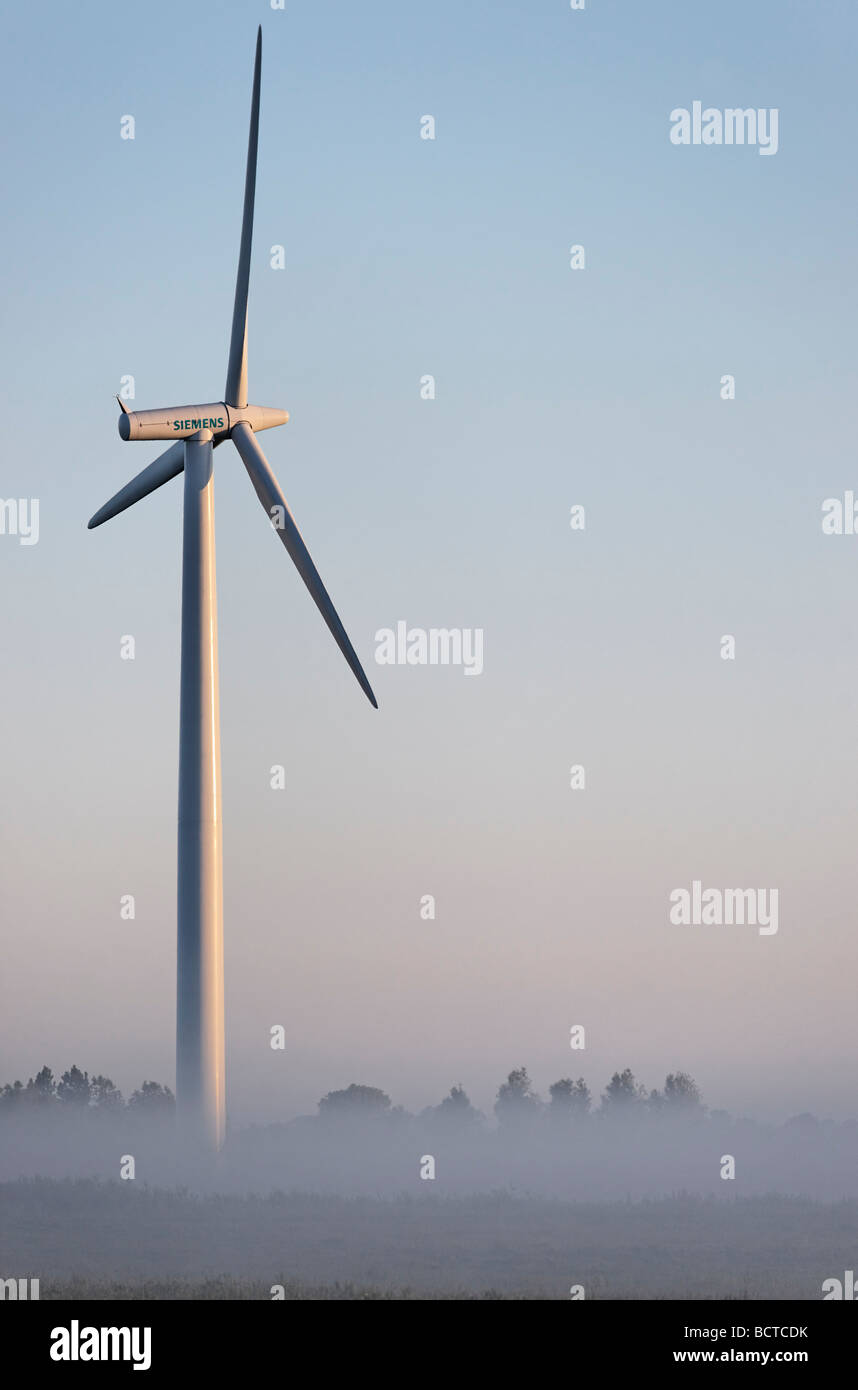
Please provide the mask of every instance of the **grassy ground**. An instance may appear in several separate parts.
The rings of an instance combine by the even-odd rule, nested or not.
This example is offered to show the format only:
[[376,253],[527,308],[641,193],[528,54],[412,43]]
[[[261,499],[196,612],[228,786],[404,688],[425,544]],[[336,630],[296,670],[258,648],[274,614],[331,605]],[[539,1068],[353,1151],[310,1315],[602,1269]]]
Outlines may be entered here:
[[583,1284],[588,1298],[653,1298],[820,1299],[822,1281],[855,1267],[858,1253],[858,1201],[827,1204],[786,1197],[716,1199],[681,1196],[655,1201],[580,1204],[499,1194],[465,1198],[407,1197],[391,1200],[277,1193],[267,1197],[200,1196],[141,1187],[134,1183],[34,1180],[0,1184],[3,1276],[40,1277],[42,1297],[271,1299],[271,1285],[284,1284],[286,1299],[528,1298],[567,1299],[572,1284]]
[[[255,1300],[271,1301],[272,1295],[270,1287],[257,1282],[236,1280],[225,1277],[197,1282],[147,1280],[138,1284],[74,1280],[52,1286],[42,1299],[79,1301],[214,1300],[238,1301]],[[419,1301],[432,1300],[457,1301],[536,1300],[552,1296],[535,1293],[511,1294],[489,1289],[479,1292],[454,1288],[430,1290],[418,1290],[406,1287],[383,1288],[348,1283],[327,1285],[300,1283],[293,1280],[283,1284],[282,1298],[286,1301]]]

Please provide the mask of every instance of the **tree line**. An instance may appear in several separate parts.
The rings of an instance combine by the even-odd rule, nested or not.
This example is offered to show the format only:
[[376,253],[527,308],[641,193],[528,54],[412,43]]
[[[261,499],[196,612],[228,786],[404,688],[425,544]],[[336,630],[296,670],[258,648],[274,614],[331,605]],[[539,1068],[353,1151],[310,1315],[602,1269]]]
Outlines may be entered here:
[[[493,1109],[500,1127],[525,1124],[544,1114],[557,1120],[584,1120],[594,1113],[605,1116],[641,1113],[703,1115],[705,1111],[698,1086],[688,1073],[681,1071],[668,1074],[662,1090],[649,1090],[637,1081],[630,1067],[614,1073],[601,1096],[598,1109],[594,1111],[592,1094],[584,1078],[561,1078],[549,1087],[549,1098],[546,1102],[534,1088],[526,1067],[512,1070],[498,1089]],[[393,1106],[389,1097],[379,1088],[353,1084],[344,1089],[330,1092],[318,1102],[320,1118],[351,1118],[406,1114],[402,1107]],[[457,1083],[438,1106],[431,1106],[421,1112],[420,1119],[437,1119],[464,1125],[482,1123],[486,1117],[473,1106],[462,1085]]]
[[[614,1073],[601,1096],[599,1108],[594,1112],[592,1094],[584,1078],[560,1078],[549,1087],[549,1097],[546,1102],[536,1091],[525,1067],[512,1070],[498,1089],[493,1111],[500,1125],[522,1123],[544,1113],[553,1118],[582,1120],[594,1113],[628,1115],[635,1111],[691,1114],[704,1112],[699,1089],[690,1074],[680,1071],[668,1074],[661,1090],[648,1090],[639,1084],[630,1068]],[[100,1074],[92,1076],[74,1065],[57,1079],[47,1065],[24,1084],[19,1079],[0,1088],[0,1111],[43,1109],[113,1112],[128,1111],[138,1114],[168,1116],[175,1111],[175,1099],[169,1087],[147,1080],[126,1100],[110,1078]],[[408,1113],[379,1088],[352,1083],[348,1088],[329,1092],[318,1103],[319,1118],[370,1118],[384,1115],[404,1116]],[[455,1084],[440,1104],[421,1111],[421,1118],[434,1118],[462,1124],[481,1123],[487,1118],[473,1106],[462,1084]]]
[[128,1111],[147,1115],[172,1113],[175,1107],[174,1095],[169,1088],[153,1081],[146,1081],[126,1100],[110,1078],[100,1075],[92,1076],[74,1065],[57,1079],[46,1065],[25,1084],[17,1080],[0,1088],[0,1111],[62,1108],[71,1111],[95,1109],[106,1112]]
[[[732,1117],[724,1110],[709,1111],[691,1074],[681,1070],[667,1074],[661,1089],[647,1089],[629,1068],[614,1072],[596,1103],[585,1078],[562,1077],[549,1086],[546,1099],[536,1091],[526,1067],[513,1069],[497,1089],[493,1110],[499,1130],[510,1132],[540,1121],[567,1123],[606,1122],[612,1118],[701,1119],[706,1115],[717,1124],[732,1123]],[[168,1121],[175,1113],[175,1098],[169,1087],[146,1079],[126,1100],[110,1078],[100,1074],[91,1076],[75,1065],[56,1078],[47,1065],[25,1083],[18,1080],[0,1087],[0,1119],[50,1114],[60,1117],[74,1114],[128,1116],[143,1121]],[[474,1106],[461,1083],[454,1084],[439,1105],[429,1106],[414,1116],[392,1100],[381,1088],[353,1083],[346,1088],[330,1091],[318,1102],[318,1116],[303,1116],[291,1123],[305,1125],[339,1120],[366,1121],[415,1121],[465,1131],[484,1127],[487,1117]],[[785,1121],[785,1128],[797,1135],[810,1135],[831,1124],[806,1112]],[[846,1120],[842,1128],[858,1130],[858,1120]]]

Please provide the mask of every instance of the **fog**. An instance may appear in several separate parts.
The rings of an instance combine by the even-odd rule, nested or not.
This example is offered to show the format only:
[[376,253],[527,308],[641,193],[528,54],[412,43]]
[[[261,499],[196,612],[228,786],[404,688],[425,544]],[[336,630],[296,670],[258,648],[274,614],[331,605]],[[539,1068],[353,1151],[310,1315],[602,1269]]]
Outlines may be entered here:
[[[266,1195],[276,1190],[392,1198],[404,1194],[465,1195],[499,1191],[580,1201],[656,1198],[683,1192],[716,1196],[778,1193],[824,1201],[858,1197],[858,1124],[821,1122],[806,1114],[777,1127],[727,1116],[610,1118],[597,1115],[582,1121],[558,1121],[546,1113],[531,1124],[512,1128],[476,1121],[464,1127],[435,1116],[414,1117],[396,1112],[366,1120],[305,1117],[286,1125],[232,1130],[220,1155],[208,1156],[194,1145],[183,1145],[171,1121],[160,1123],[105,1116],[37,1116],[5,1123],[0,1134],[0,1180],[25,1177],[121,1179],[123,1162],[133,1158],[133,1173],[127,1180],[165,1188],[180,1186],[191,1191]],[[735,1176],[723,1176],[732,1157]]]
[[853,1265],[858,1222],[858,1124],[821,1123],[808,1114],[774,1127],[716,1114],[597,1113],[584,1119],[559,1118],[548,1109],[500,1124],[433,1111],[417,1117],[394,1111],[362,1118],[321,1114],[278,1126],[232,1130],[217,1157],[179,1140],[172,1120],[130,1114],[60,1113],[59,1105],[48,1113],[4,1118],[0,1135],[0,1172],[4,1265],[42,1280],[42,1297],[569,1297],[572,1286],[585,1288],[587,1297],[819,1297],[822,1281]]

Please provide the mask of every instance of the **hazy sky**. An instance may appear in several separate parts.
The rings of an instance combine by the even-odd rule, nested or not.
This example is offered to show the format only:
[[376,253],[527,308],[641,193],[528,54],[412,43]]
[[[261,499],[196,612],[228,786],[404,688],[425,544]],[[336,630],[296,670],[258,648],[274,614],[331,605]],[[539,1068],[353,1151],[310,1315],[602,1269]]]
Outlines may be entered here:
[[[381,702],[370,709],[263,515],[234,449],[216,453],[224,808],[228,1107],[234,1121],[292,1116],[350,1080],[380,1085],[411,1109],[436,1101],[459,1079],[484,1109],[510,1067],[526,1064],[540,1089],[571,1071],[596,1089],[626,1064],[651,1086],[677,1067],[692,1071],[710,1104],[763,1115],[855,1113],[858,536],[822,534],[822,502],[858,487],[854,438],[858,14],[849,0],[591,1],[578,13],[564,0],[389,3],[100,3],[15,6],[2,21],[4,424],[0,497],[39,499],[39,544],[0,535],[3,643],[1,1080],[76,1063],[131,1089],[147,1076],[174,1084],[175,874],[181,482],[175,482],[92,534],[86,519],[159,450],[119,441],[113,392],[133,373],[138,408],[217,400],[223,393],[237,254],[256,23],[263,22],[262,113],[249,346],[250,400],[289,409],[292,423],[261,440]],[[483,629],[485,670],[376,665],[375,632],[397,624]],[[668,894],[697,880],[711,888],[777,888],[780,929],[670,924]],[[779,148],[672,145],[670,111],[704,105],[779,110]],[[587,1050],[569,1051],[571,1025],[587,1027]],[[270,1051],[269,1028],[286,1026],[286,1051]],[[136,920],[120,920],[120,895],[135,895]],[[286,791],[269,789],[271,765],[286,767]],[[570,530],[571,505],[586,507],[586,531]],[[436,920],[420,920],[421,895],[436,896]],[[570,789],[570,765],[586,767],[586,790]],[[269,268],[273,245],[286,246],[286,271]],[[570,270],[571,245],[585,246],[586,269]],[[122,635],[135,636],[136,660],[120,660]],[[423,375],[436,377],[436,400],[420,399]],[[723,375],[735,375],[735,400],[720,399]],[[721,659],[723,635],[735,636],[735,661]]]

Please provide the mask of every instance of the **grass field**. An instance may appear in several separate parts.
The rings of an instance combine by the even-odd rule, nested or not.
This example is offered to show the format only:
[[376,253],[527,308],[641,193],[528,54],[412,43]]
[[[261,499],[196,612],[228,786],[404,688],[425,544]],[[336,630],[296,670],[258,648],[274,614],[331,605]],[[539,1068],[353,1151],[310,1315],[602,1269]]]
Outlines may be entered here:
[[0,1184],[3,1275],[39,1277],[42,1298],[270,1299],[272,1285],[284,1285],[286,1299],[493,1298],[568,1299],[571,1285],[583,1285],[587,1298],[656,1299],[820,1299],[822,1280],[855,1267],[858,1250],[858,1201],[827,1204],[781,1196],[737,1198],[678,1196],[653,1201],[578,1203],[497,1193],[460,1198],[424,1196],[381,1199],[294,1193],[264,1196],[195,1195],[118,1182],[31,1179]]

